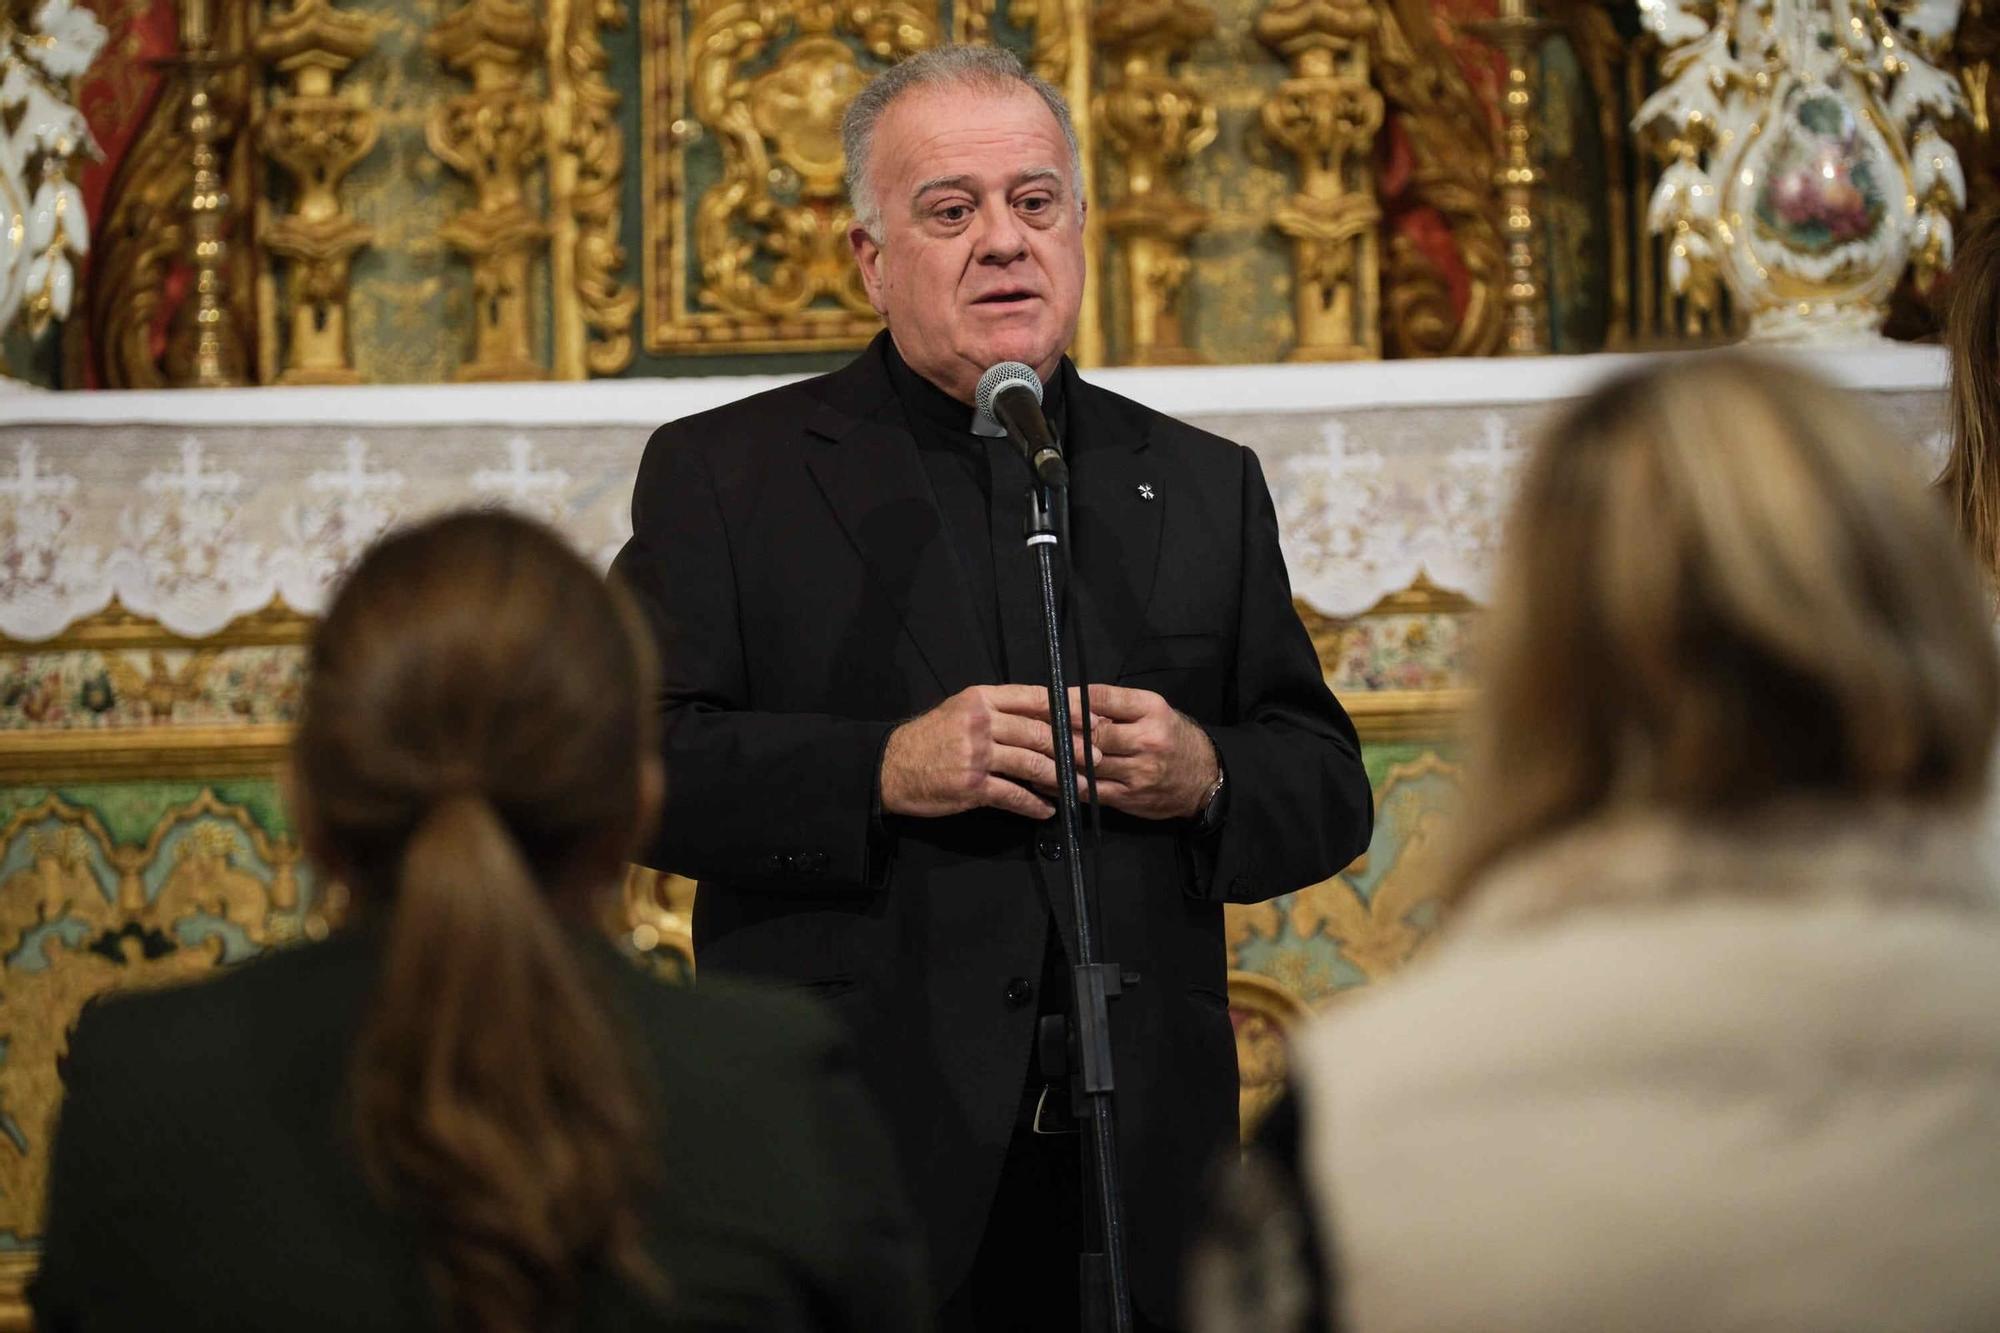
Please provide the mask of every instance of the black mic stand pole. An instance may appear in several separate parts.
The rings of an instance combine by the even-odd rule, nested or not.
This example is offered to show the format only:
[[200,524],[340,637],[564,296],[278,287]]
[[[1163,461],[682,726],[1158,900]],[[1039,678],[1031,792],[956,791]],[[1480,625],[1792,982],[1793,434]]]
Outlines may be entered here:
[[1086,1144],[1086,1250],[1079,1256],[1084,1333],[1131,1333],[1133,1323],[1117,1144],[1109,1000],[1121,992],[1121,969],[1098,958],[1096,900],[1083,872],[1072,721],[1068,706],[1054,568],[1059,542],[1057,508],[1067,496],[1038,480],[1029,489],[1026,541],[1037,562],[1049,673],[1050,715],[1057,773],[1057,800],[1064,863],[1067,868],[1076,934],[1072,973],[1075,1065],[1070,1072],[1082,1095]]

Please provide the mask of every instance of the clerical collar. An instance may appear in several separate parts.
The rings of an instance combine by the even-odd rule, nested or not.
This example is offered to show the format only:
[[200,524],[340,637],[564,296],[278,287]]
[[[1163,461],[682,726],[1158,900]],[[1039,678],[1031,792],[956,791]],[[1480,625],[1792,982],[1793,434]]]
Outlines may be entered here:
[[[892,382],[899,398],[913,417],[930,426],[952,432],[996,437],[1006,433],[991,419],[956,399],[910,367],[900,354],[892,338],[884,338],[885,357]],[[1062,422],[1063,378],[1060,369],[1044,386],[1043,406],[1045,415],[1053,422]]]

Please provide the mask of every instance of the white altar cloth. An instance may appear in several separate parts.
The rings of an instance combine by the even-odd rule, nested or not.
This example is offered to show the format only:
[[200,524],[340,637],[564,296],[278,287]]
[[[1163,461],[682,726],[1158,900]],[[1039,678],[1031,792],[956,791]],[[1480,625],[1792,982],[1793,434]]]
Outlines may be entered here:
[[[198,638],[281,597],[299,611],[318,611],[336,573],[386,526],[455,505],[499,502],[550,520],[595,559],[607,563],[629,533],[630,482],[652,427],[795,378],[752,376],[523,384],[125,392],[29,392],[0,396],[0,633],[17,640],[44,640],[116,600],[179,633]],[[1593,356],[1088,371],[1087,379],[1252,447],[1270,480],[1296,593],[1328,615],[1355,615],[1425,573],[1440,586],[1483,597],[1514,469],[1553,408],[1644,357]],[[1934,470],[1943,446],[1945,360],[1939,349],[1887,343],[1792,356],[1865,396],[1895,439],[1919,446],[1918,465]]]

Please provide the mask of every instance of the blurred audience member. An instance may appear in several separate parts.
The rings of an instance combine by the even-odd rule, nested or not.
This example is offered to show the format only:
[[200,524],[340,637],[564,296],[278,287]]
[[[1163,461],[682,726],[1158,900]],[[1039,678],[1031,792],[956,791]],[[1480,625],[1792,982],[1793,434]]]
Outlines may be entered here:
[[1989,580],[1989,593],[2000,581],[2000,491],[2000,208],[1991,209],[1966,224],[1951,268],[1946,336],[1951,358],[1950,385],[1951,453],[1939,482],[1958,527]]
[[[1705,359],[1670,363],[1614,382],[1568,415],[1527,466],[1485,636],[1488,659],[1446,931],[1424,959],[1308,1029],[1295,1046],[1296,1164],[1309,1205],[1288,1223],[1266,1210],[1202,1252],[1198,1299],[1210,1330],[1306,1328],[1311,1299],[1324,1301],[1316,1324],[1366,1333],[1519,1330],[1966,1330],[2000,1325],[2000,898],[1976,859],[1976,826],[2000,704],[1994,645],[1975,575],[1904,454],[1869,428],[1856,401],[1796,371],[1757,362]],[[1316,1293],[1281,1261],[1304,1248],[1320,1261]],[[1271,1190],[1268,1170],[1235,1193]]]
[[905,1330],[919,1325],[919,1268],[888,1153],[831,1022],[789,1002],[660,986],[623,962],[589,927],[598,893],[614,882],[659,800],[646,650],[622,599],[547,530],[493,512],[451,516],[386,539],[359,563],[318,630],[294,757],[297,816],[308,855],[353,892],[352,926],[325,943],[277,951],[200,986],[108,1000],[87,1010],[70,1043],[42,1269],[31,1298],[43,1333],[104,1329],[467,1330]]

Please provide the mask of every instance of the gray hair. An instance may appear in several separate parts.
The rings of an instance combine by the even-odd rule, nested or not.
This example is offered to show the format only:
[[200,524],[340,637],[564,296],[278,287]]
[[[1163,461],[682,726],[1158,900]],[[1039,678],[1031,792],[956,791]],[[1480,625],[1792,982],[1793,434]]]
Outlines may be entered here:
[[1083,184],[1079,141],[1068,106],[1056,88],[1028,70],[1013,53],[998,47],[948,44],[926,50],[884,70],[857,94],[844,114],[841,127],[845,166],[845,185],[857,222],[872,238],[880,239],[881,201],[873,185],[870,160],[876,128],[889,107],[908,91],[943,87],[970,87],[1001,92],[1016,86],[1029,88],[1040,98],[1057,121],[1069,149],[1071,185],[1081,208]]

